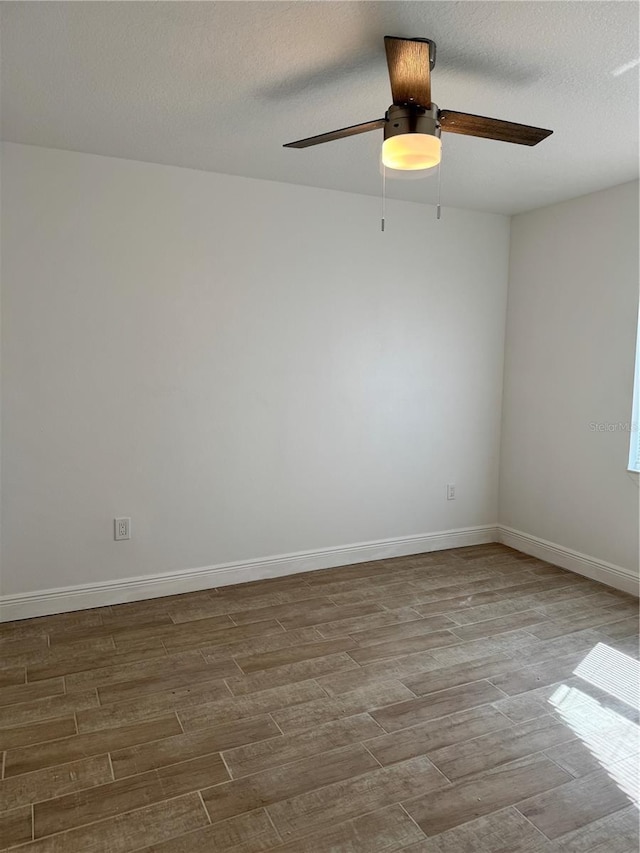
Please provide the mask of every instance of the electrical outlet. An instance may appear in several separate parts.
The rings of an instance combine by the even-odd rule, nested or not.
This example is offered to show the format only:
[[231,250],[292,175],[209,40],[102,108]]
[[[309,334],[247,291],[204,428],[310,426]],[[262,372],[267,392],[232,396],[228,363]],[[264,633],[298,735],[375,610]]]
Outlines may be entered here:
[[131,519],[127,517],[122,518],[114,518],[114,540],[129,540],[131,537]]
[[456,498],[456,488],[455,484],[447,484],[447,500],[455,500]]

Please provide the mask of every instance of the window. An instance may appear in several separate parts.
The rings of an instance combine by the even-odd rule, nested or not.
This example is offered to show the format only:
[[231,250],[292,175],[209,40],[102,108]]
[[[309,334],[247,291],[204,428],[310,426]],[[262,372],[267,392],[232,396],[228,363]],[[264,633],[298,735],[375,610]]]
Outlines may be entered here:
[[632,413],[630,451],[628,468],[632,471],[640,472],[640,313],[639,315],[636,351],[636,353],[633,406]]

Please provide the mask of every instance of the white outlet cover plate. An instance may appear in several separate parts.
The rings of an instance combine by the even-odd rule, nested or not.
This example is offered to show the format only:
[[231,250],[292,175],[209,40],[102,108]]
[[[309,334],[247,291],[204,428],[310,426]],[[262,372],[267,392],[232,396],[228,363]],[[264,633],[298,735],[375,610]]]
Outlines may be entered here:
[[116,541],[123,540],[127,540],[131,538],[131,519],[128,517],[114,518],[114,538]]

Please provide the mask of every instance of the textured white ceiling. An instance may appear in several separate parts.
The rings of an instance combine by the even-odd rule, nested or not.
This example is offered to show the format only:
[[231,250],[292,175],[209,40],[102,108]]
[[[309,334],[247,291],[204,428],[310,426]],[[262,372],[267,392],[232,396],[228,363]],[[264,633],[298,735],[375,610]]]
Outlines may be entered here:
[[[2,137],[11,141],[370,194],[380,194],[380,131],[304,150],[283,150],[284,142],[382,116],[391,101],[382,36],[428,37],[437,41],[438,57],[432,80],[433,98],[440,106],[554,129],[554,135],[534,148],[443,133],[442,204],[508,213],[526,210],[633,179],[638,175],[638,4],[631,2],[477,2],[2,2]],[[434,203],[436,179],[388,181],[388,196]]]

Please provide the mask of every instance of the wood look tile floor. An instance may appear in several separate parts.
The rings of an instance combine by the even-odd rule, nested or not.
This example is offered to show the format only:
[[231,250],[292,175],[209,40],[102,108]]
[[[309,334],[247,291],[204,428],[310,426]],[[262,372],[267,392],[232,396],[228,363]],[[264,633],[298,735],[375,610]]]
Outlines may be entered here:
[[279,853],[627,853],[638,850],[638,600],[500,545],[486,545],[337,568],[230,587],[0,625],[0,752],[0,849],[32,853],[200,853],[272,851]]

